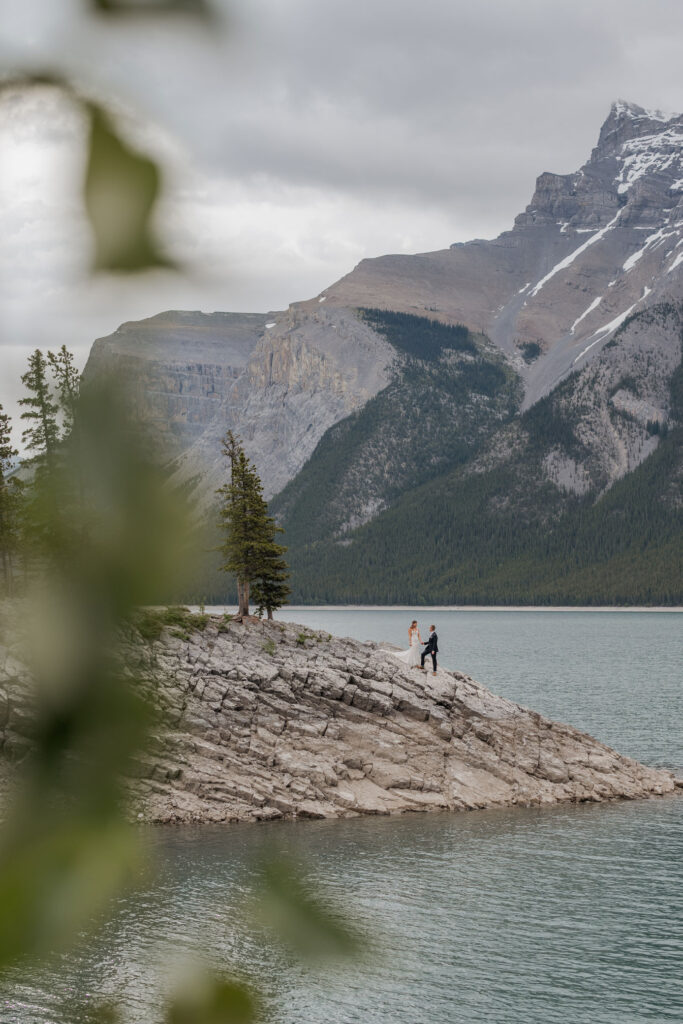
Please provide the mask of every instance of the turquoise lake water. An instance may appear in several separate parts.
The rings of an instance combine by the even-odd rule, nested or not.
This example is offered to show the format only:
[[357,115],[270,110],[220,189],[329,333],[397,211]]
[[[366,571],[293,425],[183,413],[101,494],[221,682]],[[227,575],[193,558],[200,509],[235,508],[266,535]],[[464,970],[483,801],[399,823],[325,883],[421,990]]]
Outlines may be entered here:
[[[625,803],[333,821],[144,830],[159,852],[154,879],[142,893],[119,900],[103,933],[72,956],[59,958],[29,978],[16,978],[0,993],[0,1021],[15,1024],[85,1024],[92,1019],[86,1006],[96,997],[115,996],[124,1006],[127,1021],[143,1024],[161,1021],[161,990],[176,976],[179,960],[202,949],[215,966],[250,971],[267,991],[270,1019],[285,1024],[485,1024],[638,1024],[683,1021],[683,797]],[[675,612],[320,611],[287,610],[285,617],[339,634],[406,644],[407,623],[416,616],[424,633],[433,620],[439,632],[442,664],[468,672],[492,689],[552,717],[568,721],[644,762],[683,770],[683,614]],[[234,907],[244,900],[258,858],[274,848],[305,864],[332,900],[341,902],[370,937],[374,952],[352,968],[320,971],[301,967],[235,919]]]

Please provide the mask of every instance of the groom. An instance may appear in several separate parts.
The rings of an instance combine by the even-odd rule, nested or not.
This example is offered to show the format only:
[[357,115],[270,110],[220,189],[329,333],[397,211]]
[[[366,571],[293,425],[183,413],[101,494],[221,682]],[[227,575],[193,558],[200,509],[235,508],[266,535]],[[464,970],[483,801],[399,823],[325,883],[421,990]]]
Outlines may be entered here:
[[425,671],[424,665],[426,656],[430,653],[433,667],[433,675],[437,674],[438,637],[434,625],[431,625],[428,641],[424,642],[424,648],[421,657],[421,670]]

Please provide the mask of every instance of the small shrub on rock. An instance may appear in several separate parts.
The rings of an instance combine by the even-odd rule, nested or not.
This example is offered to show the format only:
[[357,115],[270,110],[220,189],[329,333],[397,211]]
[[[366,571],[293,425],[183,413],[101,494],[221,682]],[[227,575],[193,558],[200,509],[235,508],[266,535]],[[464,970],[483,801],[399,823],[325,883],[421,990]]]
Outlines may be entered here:
[[205,613],[193,613],[187,608],[183,606],[172,606],[167,608],[157,609],[144,609],[138,612],[135,619],[135,625],[144,639],[151,641],[159,639],[164,628],[170,628],[171,635],[188,641],[193,630],[204,631],[211,617]]

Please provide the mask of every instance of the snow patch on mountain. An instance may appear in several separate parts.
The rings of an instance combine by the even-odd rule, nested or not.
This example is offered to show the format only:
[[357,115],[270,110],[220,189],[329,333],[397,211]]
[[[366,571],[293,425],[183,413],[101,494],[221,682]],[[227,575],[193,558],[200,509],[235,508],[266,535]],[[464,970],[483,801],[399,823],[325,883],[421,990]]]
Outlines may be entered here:
[[625,142],[617,158],[622,165],[617,180],[618,184],[617,191],[622,195],[627,193],[635,183],[647,173],[666,171],[676,163],[680,166],[683,143],[683,132],[680,126],[673,126],[662,132],[643,136]]
[[667,269],[666,273],[669,274],[679,266],[683,261],[683,250],[677,254],[673,262]]
[[597,344],[605,339],[609,334],[614,332],[621,326],[636,307],[651,293],[652,289],[646,286],[641,297],[629,307],[607,324],[598,329],[592,336],[594,339],[573,361],[573,366],[591,349]]
[[595,310],[602,300],[602,296],[598,296],[580,316],[575,320],[570,329],[570,334],[574,334],[575,329],[582,320],[586,317],[594,310]]
[[620,210],[608,224],[594,234],[585,242],[552,268],[535,286],[530,293],[530,297],[535,297],[545,284],[559,272],[569,267],[575,260],[579,256],[602,238],[615,225],[621,214]]
[[646,239],[642,248],[627,258],[623,265],[623,270],[627,273],[634,267],[650,247],[656,248],[663,244],[669,238],[676,235],[676,228],[667,231],[665,228],[660,228]]

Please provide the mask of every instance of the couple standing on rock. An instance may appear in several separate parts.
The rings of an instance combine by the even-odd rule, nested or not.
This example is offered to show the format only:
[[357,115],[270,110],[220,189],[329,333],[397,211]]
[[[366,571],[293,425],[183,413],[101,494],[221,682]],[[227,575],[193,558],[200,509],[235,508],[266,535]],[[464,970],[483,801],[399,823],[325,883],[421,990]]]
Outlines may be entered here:
[[[398,652],[392,652],[396,657],[410,667],[418,668],[425,672],[424,664],[427,654],[431,656],[434,676],[437,672],[438,637],[434,625],[430,625],[429,639],[423,642],[419,632],[417,620],[413,620],[409,628],[409,647],[406,651]],[[420,653],[420,646],[424,648]]]

